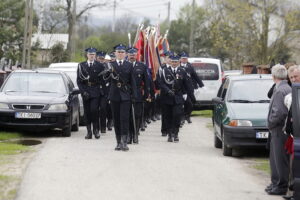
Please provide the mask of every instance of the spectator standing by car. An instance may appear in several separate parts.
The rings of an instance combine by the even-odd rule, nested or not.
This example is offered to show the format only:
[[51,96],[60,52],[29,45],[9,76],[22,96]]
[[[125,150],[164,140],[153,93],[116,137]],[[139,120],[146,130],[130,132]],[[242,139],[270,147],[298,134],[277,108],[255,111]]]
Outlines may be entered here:
[[99,98],[104,96],[103,86],[100,81],[102,77],[98,77],[100,73],[105,70],[104,65],[95,60],[97,50],[94,48],[86,48],[87,61],[82,62],[78,65],[77,76],[77,83],[81,93],[83,101],[84,109],[84,113],[86,122],[87,132],[85,139],[92,139],[92,125],[93,127],[93,133],[96,139],[100,139],[99,128]]
[[273,195],[285,195],[287,191],[288,187],[289,165],[288,155],[285,151],[285,143],[287,139],[287,135],[284,134],[283,129],[285,120],[288,114],[288,109],[284,104],[284,100],[285,96],[291,93],[291,88],[287,82],[287,71],[285,67],[281,65],[277,65],[272,68],[272,75],[275,85],[272,97],[270,103],[268,117],[267,121],[271,137],[270,144],[270,157],[271,179],[271,183],[265,190],[268,194]]
[[[288,136],[289,137],[286,143],[286,146],[285,146],[289,154],[291,154],[290,157],[290,165],[289,188],[290,190],[288,195],[283,197],[286,199],[288,199],[293,200],[294,198],[292,193],[293,189],[293,184],[294,182],[292,170],[293,170],[293,160],[292,156],[293,152],[293,128],[292,109],[292,95],[290,94],[285,97],[285,104],[289,110],[287,119],[286,120],[285,129],[284,127],[285,132]],[[298,65],[293,65],[295,66],[290,66],[288,70],[288,76],[292,84],[293,83],[300,83],[300,66]]]

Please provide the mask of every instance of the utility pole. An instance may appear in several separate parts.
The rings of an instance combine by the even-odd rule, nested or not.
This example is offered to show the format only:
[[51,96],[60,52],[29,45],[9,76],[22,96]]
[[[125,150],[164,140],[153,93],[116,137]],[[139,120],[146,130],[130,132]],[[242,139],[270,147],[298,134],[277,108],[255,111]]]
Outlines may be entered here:
[[115,25],[116,11],[116,0],[114,0],[113,7],[113,21],[112,28],[112,32],[115,32]]
[[77,17],[76,10],[76,0],[73,0],[73,7],[72,14],[73,28],[72,26],[73,30],[72,33],[73,31],[71,42],[71,59],[72,61],[75,57],[75,48],[76,44],[75,40],[77,31],[76,24],[77,19],[75,18]]
[[195,0],[193,0],[192,5],[191,21],[190,37],[189,46],[189,52],[190,56],[194,56],[194,38],[195,22]]
[[168,26],[170,23],[170,11],[171,7],[171,3],[170,0],[167,4],[168,9],[168,13],[167,20]]
[[31,45],[32,31],[33,13],[33,0],[26,0],[25,13],[25,18],[24,37],[23,45],[22,60],[22,67],[26,68],[30,68],[31,66],[30,60],[31,56]]

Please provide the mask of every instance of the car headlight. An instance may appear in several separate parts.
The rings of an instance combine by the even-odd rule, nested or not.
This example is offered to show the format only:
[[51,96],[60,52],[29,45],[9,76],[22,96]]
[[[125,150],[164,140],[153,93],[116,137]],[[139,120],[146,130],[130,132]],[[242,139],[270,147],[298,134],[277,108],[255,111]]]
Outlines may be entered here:
[[250,127],[252,126],[252,122],[248,120],[231,120],[228,125],[230,126],[239,127],[244,127],[242,126],[246,127]]
[[4,103],[0,103],[0,109],[9,109],[8,104]]
[[54,111],[64,111],[68,110],[68,109],[67,105],[63,103],[64,104],[54,104],[50,105],[49,109],[47,110]]

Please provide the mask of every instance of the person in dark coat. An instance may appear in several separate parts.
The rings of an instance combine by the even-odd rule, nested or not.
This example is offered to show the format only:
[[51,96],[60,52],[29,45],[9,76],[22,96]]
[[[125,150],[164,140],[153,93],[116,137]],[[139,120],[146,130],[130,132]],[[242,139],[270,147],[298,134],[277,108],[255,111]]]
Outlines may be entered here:
[[268,124],[268,128],[271,136],[270,143],[270,157],[271,179],[271,183],[265,190],[268,194],[273,195],[282,195],[286,194],[288,188],[289,172],[289,162],[288,155],[285,150],[285,143],[287,139],[287,135],[283,131],[285,120],[288,115],[288,108],[284,104],[284,100],[287,95],[291,93],[291,88],[287,82],[287,71],[285,67],[281,65],[275,65],[272,69],[272,74],[275,85],[272,97],[270,103],[268,116],[267,120]]
[[[109,84],[107,80],[101,79],[101,82],[103,82],[100,87],[102,88],[104,92],[104,96],[100,98],[99,102],[100,108],[100,127],[101,133],[106,133],[106,126],[107,112],[108,102],[107,98],[109,89],[110,88],[106,85]],[[102,51],[97,51],[96,56],[97,54],[97,61],[104,65],[105,67],[106,70],[108,68],[107,64],[105,60],[106,52]]]
[[[149,99],[149,89],[150,91],[149,79],[147,70],[148,68],[144,63],[137,61],[137,53],[138,49],[134,48],[130,48],[127,50],[128,56],[128,60],[133,66],[133,72],[137,88],[137,97],[133,106],[134,110],[134,114],[135,116],[133,116],[133,111],[131,109],[131,115],[130,117],[131,121],[130,125],[129,136],[127,142],[129,144],[133,143],[138,144],[138,136],[142,117],[143,105],[144,102]],[[134,124],[133,121],[133,117],[134,117],[135,122]],[[135,123],[135,127],[134,126]]]
[[100,139],[99,128],[99,99],[104,97],[103,85],[103,81],[100,80],[104,78],[98,75],[105,70],[104,65],[95,60],[97,50],[94,48],[86,48],[87,61],[82,62],[78,65],[77,76],[77,83],[82,96],[84,108],[84,112],[87,130],[87,134],[85,138],[90,140],[92,137],[92,126],[93,128],[93,133],[96,139]]
[[166,108],[165,104],[161,99],[161,82],[163,79],[163,70],[166,68],[170,68],[171,66],[171,61],[169,57],[172,55],[173,55],[173,53],[169,51],[170,52],[165,52],[164,57],[162,64],[159,69],[157,73],[155,83],[154,81],[155,87],[158,91],[159,89],[159,92],[155,100],[159,103],[161,111],[161,132],[163,137],[167,136],[168,135],[167,130],[167,122],[165,112],[166,114],[165,108]]
[[164,111],[166,123],[166,127],[168,135],[168,142],[178,142],[179,138],[178,136],[181,118],[184,113],[183,107],[184,101],[183,95],[186,93],[191,99],[194,104],[196,100],[193,92],[193,88],[188,80],[187,75],[184,69],[180,65],[179,61],[180,57],[175,55],[170,55],[171,63],[171,67],[165,67],[162,71],[162,76],[160,80],[161,96],[161,102],[165,104],[165,108]]
[[114,46],[116,57],[116,61],[109,63],[111,71],[109,75],[111,78],[110,89],[108,97],[111,103],[111,107],[113,116],[114,128],[116,136],[117,145],[115,149],[116,150],[128,151],[129,149],[127,145],[127,139],[129,132],[129,126],[130,120],[129,120],[131,105],[137,98],[137,91],[135,79],[133,71],[133,64],[125,60],[126,54],[126,46],[122,44]]
[[[204,85],[201,79],[197,74],[193,67],[192,67],[191,63],[188,62],[188,55],[186,52],[182,52],[180,55],[181,57],[180,62],[181,60],[181,65],[186,72],[187,74],[187,76],[193,86],[193,88],[194,90],[200,88],[202,88]],[[185,98],[184,109],[184,115],[185,121],[186,119],[188,123],[192,123],[190,117],[193,110],[193,105],[189,96],[187,96],[186,100]]]

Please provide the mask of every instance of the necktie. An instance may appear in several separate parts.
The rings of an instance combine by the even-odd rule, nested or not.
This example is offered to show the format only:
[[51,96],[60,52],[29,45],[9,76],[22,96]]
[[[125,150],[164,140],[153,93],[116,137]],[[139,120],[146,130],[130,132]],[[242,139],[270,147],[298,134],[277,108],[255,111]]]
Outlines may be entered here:
[[122,61],[119,61],[119,66],[122,66]]
[[89,67],[92,67],[92,63],[89,63]]
[[176,75],[176,69],[174,69],[173,72],[174,75]]

